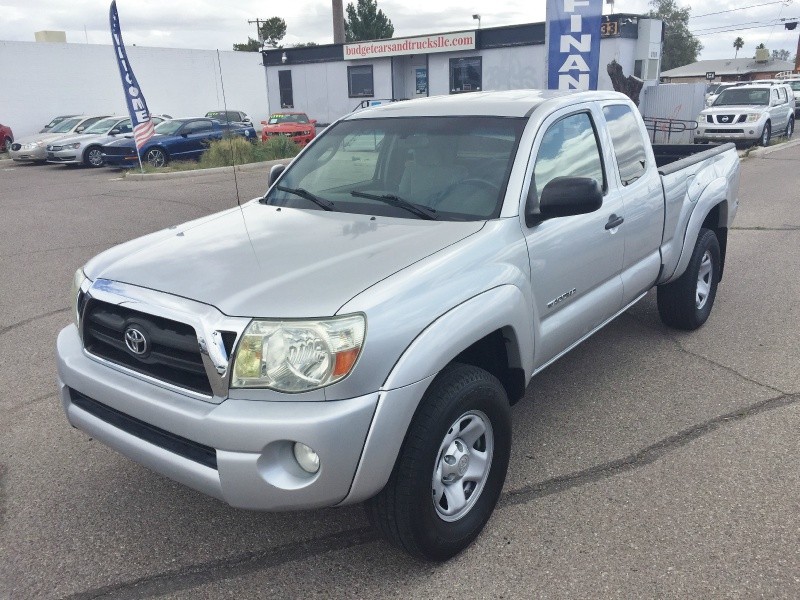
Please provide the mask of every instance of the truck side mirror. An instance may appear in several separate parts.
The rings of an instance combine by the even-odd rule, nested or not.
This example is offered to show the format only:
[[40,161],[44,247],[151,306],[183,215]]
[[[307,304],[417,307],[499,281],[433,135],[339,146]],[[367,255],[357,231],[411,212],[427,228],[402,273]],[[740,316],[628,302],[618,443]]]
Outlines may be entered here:
[[279,177],[284,171],[286,169],[286,165],[281,164],[275,165],[271,168],[268,181],[268,187],[271,187]]
[[526,224],[530,227],[546,219],[590,213],[601,208],[603,200],[603,193],[597,181],[593,178],[577,177],[557,177],[546,184],[540,196],[538,212],[532,208],[535,191],[533,184],[529,191],[525,214]]

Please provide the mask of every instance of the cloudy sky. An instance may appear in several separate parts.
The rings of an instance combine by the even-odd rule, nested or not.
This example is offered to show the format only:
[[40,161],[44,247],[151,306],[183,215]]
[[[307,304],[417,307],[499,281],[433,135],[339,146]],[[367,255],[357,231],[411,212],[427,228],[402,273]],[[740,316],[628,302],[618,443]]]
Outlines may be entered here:
[[[249,35],[255,37],[255,25],[248,25],[248,20],[282,16],[287,23],[287,34],[283,41],[284,45],[313,41],[319,43],[332,43],[330,2],[326,0],[294,0],[290,2],[272,3],[247,0],[117,0],[125,43],[149,46],[232,50],[232,44],[246,41]],[[740,35],[746,43],[739,56],[753,56],[755,46],[763,42],[770,49],[786,49],[795,54],[800,28],[787,32],[780,19],[800,18],[800,0],[718,0],[714,2],[696,3],[690,25],[705,47],[700,58],[707,59],[734,57],[733,40]],[[471,14],[481,13],[483,27],[543,21],[545,17],[545,0],[379,0],[378,5],[391,19],[395,27],[395,37],[473,28],[475,24]],[[0,40],[33,41],[35,30],[66,30],[69,43],[108,44],[110,39],[108,28],[108,0],[0,0]],[[648,0],[615,0],[614,12],[645,13],[648,8]],[[687,0],[677,0],[680,6],[691,6]]]

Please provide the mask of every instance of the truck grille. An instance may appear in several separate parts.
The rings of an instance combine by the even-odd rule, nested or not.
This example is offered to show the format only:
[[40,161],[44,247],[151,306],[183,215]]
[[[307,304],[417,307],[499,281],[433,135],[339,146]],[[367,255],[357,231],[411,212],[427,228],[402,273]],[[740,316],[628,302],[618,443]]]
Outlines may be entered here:
[[728,129],[712,129],[710,128],[705,130],[705,134],[731,134],[736,133],[741,134],[745,133],[743,129],[738,129],[734,128]]
[[[190,325],[136,311],[125,307],[90,299],[84,311],[83,322],[83,334],[85,350],[96,356],[173,385],[209,396],[213,394],[203,363],[195,330]],[[130,333],[130,339],[126,340],[126,333]]]
[[716,117],[716,122],[719,124],[730,124],[735,123],[736,115],[730,114],[717,114]]
[[69,392],[72,403],[79,408],[91,414],[97,418],[118,428],[136,437],[193,461],[216,470],[217,466],[216,449],[182,437],[130,416],[84,395],[70,387]]

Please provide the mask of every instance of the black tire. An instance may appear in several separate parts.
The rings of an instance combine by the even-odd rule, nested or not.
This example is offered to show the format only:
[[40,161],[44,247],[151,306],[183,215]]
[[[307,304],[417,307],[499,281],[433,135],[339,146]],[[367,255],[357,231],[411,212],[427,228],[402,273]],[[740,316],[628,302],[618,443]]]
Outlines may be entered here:
[[[687,268],[683,275],[673,282],[658,286],[657,297],[658,310],[662,321],[665,325],[682,330],[695,330],[706,322],[713,307],[720,275],[720,247],[715,233],[708,229],[701,229]],[[707,256],[708,263],[704,262]]]
[[[435,379],[427,391],[411,423],[405,440],[388,483],[380,493],[365,503],[369,520],[387,540],[417,558],[434,561],[444,561],[464,550],[478,536],[493,512],[504,484],[511,449],[511,410],[505,390],[496,378],[481,368],[455,363],[445,368]],[[483,436],[467,448],[468,459],[458,476],[463,482],[440,484],[440,488],[459,484],[467,500],[462,513],[447,517],[441,516],[442,500],[435,504],[434,476],[438,477],[437,466],[444,464],[446,452],[442,450],[450,437],[457,441],[465,437],[473,416],[482,424],[485,416],[489,424]],[[475,453],[481,453],[481,443],[488,470],[484,469],[481,481],[470,491],[470,459],[479,464]],[[459,435],[454,436],[454,431],[460,422]]]
[[787,127],[785,131],[785,136],[787,141],[791,139],[793,134],[794,130],[795,121],[793,117],[790,117],[788,124],[787,122]]
[[759,140],[759,144],[764,147],[768,146],[771,138],[771,125],[769,121],[765,125]]
[[102,151],[100,146],[91,146],[85,150],[84,154],[83,161],[86,166],[96,168],[104,166],[104,160],[102,157]]
[[8,152],[6,153],[10,152],[13,141],[11,138],[7,137],[6,136],[3,142],[3,151]]
[[152,166],[157,168],[165,166],[168,162],[168,158],[166,154],[162,149],[158,148],[150,148],[145,154],[143,161]]

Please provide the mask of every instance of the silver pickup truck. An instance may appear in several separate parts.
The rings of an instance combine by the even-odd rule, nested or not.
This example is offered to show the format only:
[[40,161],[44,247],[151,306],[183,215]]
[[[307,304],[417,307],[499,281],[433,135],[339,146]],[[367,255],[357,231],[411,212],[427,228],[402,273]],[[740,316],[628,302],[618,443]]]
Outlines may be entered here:
[[651,146],[637,109],[624,95],[608,92],[563,93],[528,90],[466,94],[396,103],[352,114],[333,124],[287,167],[274,167],[266,195],[238,207],[140,238],[103,252],[75,273],[73,302],[75,322],[61,331],[57,344],[60,395],[69,423],[145,466],[237,507],[278,511],[366,502],[369,519],[389,540],[417,557],[443,561],[465,548],[478,535],[492,513],[504,483],[511,449],[511,406],[522,398],[533,376],[637,302],[655,285],[660,316],[667,325],[691,331],[708,319],[724,268],[727,233],[738,208],[739,159],[733,147]]

